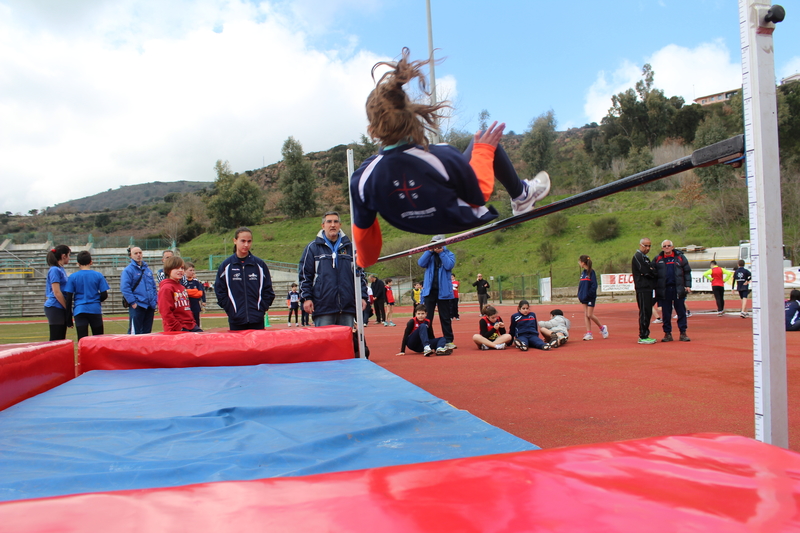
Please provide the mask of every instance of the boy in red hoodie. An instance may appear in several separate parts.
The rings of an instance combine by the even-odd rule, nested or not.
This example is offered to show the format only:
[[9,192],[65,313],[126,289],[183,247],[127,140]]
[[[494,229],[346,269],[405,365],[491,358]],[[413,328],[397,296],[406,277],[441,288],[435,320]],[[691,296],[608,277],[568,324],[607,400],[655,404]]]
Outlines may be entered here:
[[165,278],[159,286],[158,299],[158,309],[162,319],[163,331],[192,331],[196,332],[202,331],[196,324],[190,305],[187,289],[181,283],[184,273],[184,260],[179,257],[173,256],[166,259],[163,270]]

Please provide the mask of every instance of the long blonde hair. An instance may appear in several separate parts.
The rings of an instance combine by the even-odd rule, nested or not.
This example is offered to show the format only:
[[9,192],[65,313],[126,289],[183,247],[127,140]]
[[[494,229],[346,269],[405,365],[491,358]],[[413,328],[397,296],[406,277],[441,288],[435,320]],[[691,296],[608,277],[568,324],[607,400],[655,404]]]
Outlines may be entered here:
[[437,111],[451,106],[446,102],[430,105],[421,104],[412,102],[402,87],[417,77],[420,89],[424,94],[429,95],[426,76],[421,70],[430,60],[409,61],[409,48],[403,47],[400,61],[394,62],[383,61],[375,64],[372,70],[373,81],[375,77],[375,70],[381,66],[389,66],[391,70],[383,74],[376,84],[376,88],[369,95],[366,102],[366,110],[369,123],[368,133],[386,146],[396,144],[407,139],[414,143],[427,148],[428,144],[425,131],[438,132],[437,121],[444,116]]

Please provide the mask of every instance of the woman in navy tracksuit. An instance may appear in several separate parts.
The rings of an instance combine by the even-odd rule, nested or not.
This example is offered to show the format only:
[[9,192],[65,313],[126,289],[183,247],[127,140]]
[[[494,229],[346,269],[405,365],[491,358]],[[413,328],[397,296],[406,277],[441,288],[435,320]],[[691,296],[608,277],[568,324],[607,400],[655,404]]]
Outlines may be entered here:
[[[531,312],[529,302],[525,300],[521,300],[518,306],[518,312],[511,316],[510,334],[514,339],[514,343],[517,348],[523,351],[527,351],[530,345],[538,349],[548,350],[553,346],[550,344],[545,344],[539,335],[537,319],[535,313]],[[554,345],[558,345],[557,339]]]
[[214,288],[218,303],[226,312],[231,330],[264,329],[264,316],[275,298],[269,270],[264,261],[250,253],[252,242],[252,232],[247,228],[242,227],[236,231],[234,239],[234,253],[219,266]]
[[592,259],[587,255],[581,255],[579,259],[579,264],[582,269],[578,290],[578,298],[584,309],[584,314],[586,329],[587,330],[582,340],[593,340],[593,336],[591,330],[591,322],[596,323],[604,340],[608,335],[608,327],[602,324],[594,314],[597,295],[597,282],[596,275],[592,267]]

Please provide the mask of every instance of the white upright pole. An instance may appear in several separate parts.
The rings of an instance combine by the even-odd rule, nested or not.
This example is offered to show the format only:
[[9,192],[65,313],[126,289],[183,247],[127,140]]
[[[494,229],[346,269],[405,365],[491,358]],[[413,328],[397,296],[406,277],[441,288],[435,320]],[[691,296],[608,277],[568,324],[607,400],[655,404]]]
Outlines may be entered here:
[[359,358],[366,358],[364,334],[364,326],[362,306],[361,285],[361,276],[358,268],[355,262],[357,256],[357,252],[354,234],[354,222],[352,193],[349,185],[354,171],[354,153],[352,149],[348,149],[346,153],[347,159],[347,167],[349,199],[351,219],[351,237],[354,259],[354,294],[355,302],[357,331],[359,343]]
[[776,88],[772,35],[776,23],[783,19],[783,8],[758,0],[739,0],[740,35],[742,46],[743,98],[752,267],[754,364],[755,436],[760,441],[788,448],[788,413],[786,363],[786,338],[784,329],[782,249],[782,227],[778,141]]
[[[436,93],[436,87],[433,43],[432,28],[432,22],[430,0],[426,0],[427,16],[428,41],[429,53],[430,80],[431,86],[431,94],[430,99],[431,105],[436,105],[438,101]],[[431,140],[434,144],[440,141],[439,136],[436,132],[431,135]]]

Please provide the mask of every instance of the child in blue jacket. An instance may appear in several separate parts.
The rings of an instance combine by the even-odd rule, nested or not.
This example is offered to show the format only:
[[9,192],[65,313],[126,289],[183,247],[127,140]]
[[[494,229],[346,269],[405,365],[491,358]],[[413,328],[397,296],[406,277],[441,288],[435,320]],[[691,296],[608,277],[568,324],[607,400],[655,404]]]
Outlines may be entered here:
[[514,339],[515,346],[522,351],[527,351],[530,345],[538,349],[547,350],[558,346],[558,341],[548,344],[543,341],[539,335],[537,320],[535,313],[531,312],[529,302],[525,300],[520,300],[518,307],[518,312],[512,315],[511,319],[510,334]]
[[608,338],[608,328],[600,322],[594,313],[597,295],[597,282],[596,275],[592,267],[592,259],[587,255],[581,255],[579,259],[579,264],[582,270],[579,283],[578,292],[578,298],[584,309],[584,314],[586,329],[586,333],[583,338],[584,341],[593,340],[591,325],[592,322],[596,323],[603,338]]

